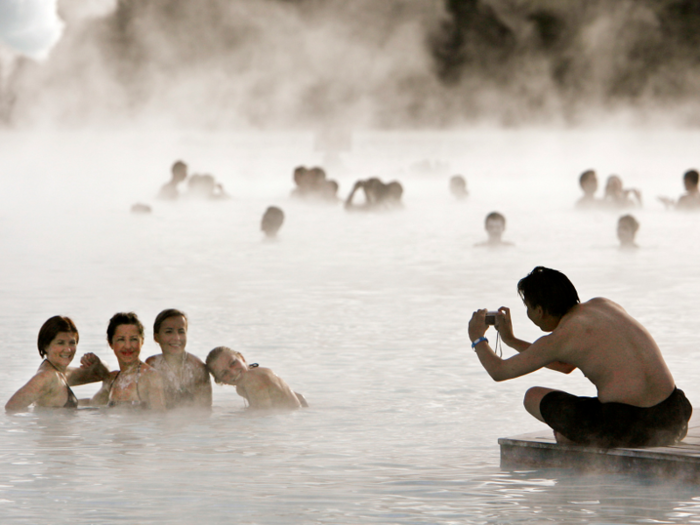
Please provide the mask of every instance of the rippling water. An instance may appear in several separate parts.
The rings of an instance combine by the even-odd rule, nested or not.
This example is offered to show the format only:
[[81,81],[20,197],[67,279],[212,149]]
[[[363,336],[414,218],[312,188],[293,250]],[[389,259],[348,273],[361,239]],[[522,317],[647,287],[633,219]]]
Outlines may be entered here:
[[[232,388],[215,386],[212,415],[169,413],[164,416],[91,410],[0,416],[0,522],[5,523],[619,523],[700,523],[700,489],[650,478],[573,473],[565,470],[500,471],[497,439],[542,428],[521,406],[522,395],[533,384],[564,388],[582,395],[593,395],[593,388],[578,371],[570,376],[544,371],[497,385],[488,377],[469,348],[466,324],[474,308],[512,306],[517,335],[532,340],[541,334],[528,320],[515,291],[516,282],[538,263],[562,270],[575,282],[582,300],[604,295],[624,305],[656,337],[680,386],[692,401],[700,398],[696,323],[700,288],[697,235],[699,216],[666,212],[654,197],[680,194],[682,171],[699,165],[698,133],[673,131],[563,132],[478,130],[462,134],[359,134],[338,178],[344,196],[358,177],[400,178],[405,186],[405,210],[387,215],[346,214],[340,206],[314,206],[289,200],[292,166],[320,162],[311,137],[303,135],[150,134],[0,135],[0,244],[2,251],[0,286],[0,396],[4,401],[32,375],[40,362],[35,341],[42,322],[56,313],[72,316],[80,330],[79,353],[93,351],[115,369],[117,363],[103,336],[108,320],[115,311],[135,310],[148,326],[144,357],[159,352],[149,329],[156,314],[167,306],[183,309],[190,317],[188,351],[202,357],[214,346],[228,345],[276,372],[310,401],[311,408],[291,413],[250,413]],[[602,182],[612,172],[644,192],[645,208],[634,212],[641,224],[638,252],[619,252],[615,243],[616,212],[575,213],[578,173],[595,166]],[[170,163],[181,156],[194,172],[213,172],[233,197],[230,201],[161,203],[152,198],[167,177]],[[493,209],[506,214],[506,236],[516,247],[497,251],[472,247],[484,238],[483,219]],[[277,242],[262,242],[258,221],[269,204],[283,207],[287,217]],[[467,202],[455,202],[447,192],[449,174],[464,173],[471,193]],[[450,163],[443,173],[416,173],[411,164],[424,159]],[[153,215],[138,217],[127,212],[137,200],[153,205]],[[79,397],[91,396],[97,385],[77,388]]]

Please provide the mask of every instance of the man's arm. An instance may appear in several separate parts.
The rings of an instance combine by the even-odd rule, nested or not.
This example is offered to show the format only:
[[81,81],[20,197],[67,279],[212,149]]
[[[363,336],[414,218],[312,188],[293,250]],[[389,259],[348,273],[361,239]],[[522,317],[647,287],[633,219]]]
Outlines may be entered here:
[[[520,353],[528,349],[532,343],[519,339],[514,336],[510,309],[506,307],[500,307],[497,314],[495,327],[502,339],[503,343]],[[556,361],[546,365],[546,368],[568,374],[577,368],[567,363]]]
[[[495,381],[501,381],[525,375],[551,364],[557,361],[557,340],[551,335],[542,338],[518,354],[505,360],[497,356],[486,341],[479,342],[474,349],[483,367]],[[486,309],[475,311],[469,324],[469,334],[470,340],[475,341],[484,336],[487,327],[485,320]]]

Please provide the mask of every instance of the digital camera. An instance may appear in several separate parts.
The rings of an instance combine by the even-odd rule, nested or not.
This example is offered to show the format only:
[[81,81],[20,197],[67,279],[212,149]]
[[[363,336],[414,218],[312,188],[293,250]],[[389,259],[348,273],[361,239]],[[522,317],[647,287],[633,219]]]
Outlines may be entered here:
[[498,313],[498,311],[487,311],[486,315],[485,316],[485,324],[488,325],[495,325],[496,320],[496,316]]

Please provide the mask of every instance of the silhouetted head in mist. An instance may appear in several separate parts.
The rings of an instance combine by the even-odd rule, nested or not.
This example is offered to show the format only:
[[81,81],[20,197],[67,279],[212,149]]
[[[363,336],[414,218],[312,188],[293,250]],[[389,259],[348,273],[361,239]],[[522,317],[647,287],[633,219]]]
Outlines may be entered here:
[[[627,189],[623,188],[623,183],[620,177],[616,175],[612,175],[607,179],[605,191],[605,202],[608,207],[615,208],[623,208],[632,207],[636,205],[641,205],[641,191],[634,189]],[[634,201],[630,196],[634,197]]]
[[488,235],[488,240],[482,243],[478,243],[474,246],[480,247],[489,246],[489,247],[508,246],[512,246],[512,243],[502,241],[502,236],[506,227],[506,219],[500,212],[490,212],[485,219],[485,229]]
[[403,188],[401,184],[397,181],[393,181],[388,183],[386,187],[386,200],[392,205],[400,205],[403,192]]
[[63,332],[74,334],[76,343],[79,341],[79,335],[77,327],[69,317],[63,316],[53,316],[44,323],[40,329],[37,341],[37,345],[39,353],[42,358],[46,358],[47,354],[47,349],[51,343],[56,337],[58,333]]
[[187,166],[183,161],[178,160],[173,164],[171,169],[172,177],[172,182],[177,183],[184,181],[187,177]]
[[693,169],[686,171],[683,177],[683,181],[685,189],[690,193],[694,192],[698,192],[699,175],[698,171]]
[[294,180],[296,187],[291,194],[294,197],[312,200],[327,201],[337,201],[336,195],[338,186],[336,182],[327,180],[325,170],[319,167],[315,167],[308,169],[303,166],[300,166],[294,169]]
[[177,187],[180,182],[184,181],[187,177],[187,165],[178,159],[171,167],[171,180],[162,186],[158,195],[158,199],[169,200],[174,200],[178,198],[179,194]]
[[584,194],[576,203],[577,208],[590,208],[598,206],[601,203],[595,198],[595,194],[598,188],[598,182],[595,170],[587,170],[580,175],[579,182]]
[[572,308],[580,302],[576,289],[569,279],[562,272],[539,266],[518,282],[517,288],[520,296],[528,309],[528,317],[531,313],[530,310],[541,307],[544,313],[561,318]]
[[635,243],[635,237],[639,227],[639,223],[633,216],[628,214],[619,218],[617,228],[617,235],[620,242],[620,248],[635,248],[639,247]]
[[449,184],[450,191],[455,198],[462,199],[469,195],[468,194],[466,184],[466,180],[460,175],[455,175],[451,177]]
[[284,222],[284,213],[280,208],[273,206],[269,206],[262,217],[261,225],[261,229],[268,238],[274,238]]
[[673,199],[664,196],[660,196],[658,199],[668,208],[674,208],[682,210],[696,210],[700,209],[700,193],[698,190],[698,183],[699,175],[697,171],[692,169],[685,172],[683,178],[683,182],[686,192],[685,194],[681,195],[677,201]]

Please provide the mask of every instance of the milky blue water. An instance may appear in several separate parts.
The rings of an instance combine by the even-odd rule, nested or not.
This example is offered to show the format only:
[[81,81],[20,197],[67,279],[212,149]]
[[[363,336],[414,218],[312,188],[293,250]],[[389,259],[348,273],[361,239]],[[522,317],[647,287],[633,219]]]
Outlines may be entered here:
[[[322,162],[312,136],[303,134],[109,133],[5,133],[0,136],[0,399],[7,400],[40,365],[35,338],[42,323],[55,313],[72,316],[80,331],[79,353],[94,351],[113,369],[118,365],[104,338],[108,319],[117,311],[134,310],[148,327],[143,357],[159,352],[150,328],[157,312],[173,306],[189,313],[189,351],[203,358],[214,346],[227,345],[273,370],[310,401],[311,408],[290,413],[250,413],[231,387],[215,386],[212,414],[172,413],[161,415],[89,411],[0,415],[0,523],[73,523],[270,523],[507,523],[700,523],[700,487],[646,477],[576,473],[564,470],[501,471],[497,439],[543,428],[521,408],[524,391],[536,383],[590,396],[595,391],[579,371],[567,376],[547,370],[501,384],[491,381],[468,346],[467,321],[475,308],[512,306],[516,335],[531,340],[542,335],[528,320],[516,292],[516,281],[540,263],[564,271],[576,285],[582,300],[604,295],[620,303],[649,329],[662,349],[677,382],[693,403],[700,398],[697,324],[700,287],[698,216],[665,211],[655,196],[681,194],[681,173],[700,164],[697,132],[646,130],[544,131],[474,130],[459,134],[357,134],[341,169],[332,173],[345,197],[356,179],[373,175],[403,181],[405,210],[390,214],[348,214],[339,206],[311,205],[290,200],[293,166]],[[645,208],[633,211],[641,224],[637,252],[619,252],[615,233],[618,211],[575,212],[578,174],[590,167],[598,169],[601,182],[613,172],[644,192]],[[153,199],[176,157],[187,161],[192,172],[212,172],[232,196],[229,201],[163,203]],[[494,251],[473,246],[484,239],[483,216],[495,209],[507,215],[506,238],[516,246]],[[268,205],[282,206],[287,217],[277,242],[263,242],[258,221]],[[448,178],[459,172],[467,179],[470,197],[459,203],[448,193]],[[133,202],[150,203],[154,213],[142,217],[128,213]],[[90,397],[98,385],[77,388],[79,397]],[[416,169],[416,162],[432,160],[434,172]]]

